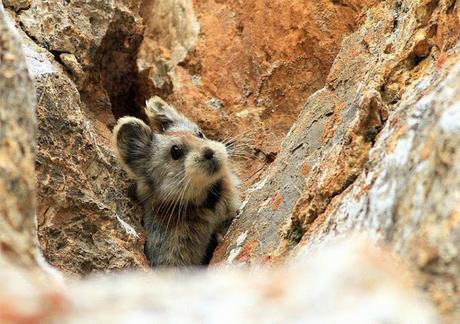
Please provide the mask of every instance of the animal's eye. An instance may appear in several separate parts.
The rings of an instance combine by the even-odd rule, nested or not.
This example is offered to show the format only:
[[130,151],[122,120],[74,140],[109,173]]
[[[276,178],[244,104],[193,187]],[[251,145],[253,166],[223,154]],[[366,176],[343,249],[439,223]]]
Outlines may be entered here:
[[176,145],[173,145],[171,148],[170,152],[171,156],[174,160],[177,160],[182,157],[184,153],[182,148]]
[[196,137],[203,138],[204,138],[204,134],[200,131],[198,131],[196,135],[198,136]]

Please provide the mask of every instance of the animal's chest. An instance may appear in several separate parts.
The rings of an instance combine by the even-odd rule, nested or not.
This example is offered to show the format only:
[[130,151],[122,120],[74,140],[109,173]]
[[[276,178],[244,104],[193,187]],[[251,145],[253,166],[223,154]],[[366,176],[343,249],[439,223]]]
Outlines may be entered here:
[[164,235],[179,239],[185,239],[189,236],[196,235],[210,235],[214,232],[217,225],[217,218],[213,210],[205,208],[193,208],[195,207],[183,208],[166,207],[162,208],[152,208],[145,211],[144,222],[147,230],[164,231]]
[[197,265],[202,263],[206,255],[207,249],[211,241],[212,236],[216,229],[216,225],[212,218],[212,212],[205,210],[198,210],[190,209],[186,214],[176,210],[172,210],[168,213],[157,214],[148,216],[146,229],[148,233],[146,245],[146,249],[152,264],[177,265]]

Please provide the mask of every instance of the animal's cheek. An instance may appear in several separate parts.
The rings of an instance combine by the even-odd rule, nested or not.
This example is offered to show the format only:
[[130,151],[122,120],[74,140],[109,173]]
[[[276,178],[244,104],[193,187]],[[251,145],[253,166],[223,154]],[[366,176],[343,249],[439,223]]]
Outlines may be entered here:
[[224,151],[223,149],[220,153],[219,151],[219,158],[222,163],[225,163],[228,158],[228,153],[226,149]]

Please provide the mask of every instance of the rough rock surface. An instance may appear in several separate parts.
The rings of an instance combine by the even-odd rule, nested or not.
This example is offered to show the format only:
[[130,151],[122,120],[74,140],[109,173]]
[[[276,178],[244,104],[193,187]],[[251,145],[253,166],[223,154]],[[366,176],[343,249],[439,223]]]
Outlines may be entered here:
[[291,322],[314,323],[324,322],[383,323],[435,323],[437,319],[435,312],[413,287],[410,276],[392,257],[361,242],[344,242],[325,248],[318,254],[309,256],[306,260],[296,260],[295,264],[275,269],[261,269],[252,272],[240,269],[221,269],[212,271],[184,274],[171,273],[129,274],[92,278],[77,282],[70,282],[64,287],[53,284],[38,283],[28,274],[0,263],[0,322],[26,323],[35,322],[98,323],[149,323],[153,322],[208,323],[221,322],[224,313],[226,323],[254,323]]
[[95,117],[102,123],[111,123],[108,113],[112,111],[118,117],[128,110],[134,103],[133,99],[136,85],[137,75],[135,64],[135,55],[142,39],[143,27],[139,14],[140,0],[107,0],[95,1],[79,0],[67,1],[33,0],[29,8],[18,13],[18,20],[25,33],[39,45],[55,55],[55,60],[63,65],[69,73],[76,86],[84,98],[89,103],[88,108]]
[[369,163],[372,167],[363,172],[350,187],[332,201],[323,215],[313,223],[296,249],[295,253],[306,253],[320,242],[341,235],[346,235],[353,231],[365,231],[377,239],[391,244],[395,250],[409,260],[420,272],[420,286],[430,294],[443,313],[455,312],[457,322],[459,318],[460,301],[458,287],[460,279],[460,139],[460,52],[450,58],[458,63],[452,65],[446,62],[447,76],[443,75],[446,71],[435,73],[425,78],[404,96],[369,154]]
[[[297,114],[300,103],[324,84],[326,73],[339,49],[341,39],[356,27],[361,9],[374,3],[351,1],[343,5],[327,1],[292,5],[289,1],[277,1],[265,9],[261,1],[254,1],[253,6],[232,1],[225,4],[212,2],[199,4],[188,1],[142,1],[138,0],[66,1],[31,0],[25,5],[23,1],[4,1],[21,32],[30,71],[36,83],[38,126],[38,154],[36,167],[38,179],[38,237],[45,256],[51,264],[68,273],[85,274],[95,271],[145,266],[142,230],[132,202],[127,199],[129,182],[117,165],[110,148],[111,142],[110,129],[116,118],[128,114],[142,116],[140,108],[144,99],[154,94],[160,94],[196,120],[213,136],[221,139],[248,131],[253,133],[236,148],[236,159],[240,161],[244,184],[251,183],[260,173],[262,167],[273,160],[278,144]],[[271,27],[267,33],[263,16],[269,17]],[[214,12],[219,12],[222,19],[214,19]],[[264,140],[269,133],[275,136],[269,141]],[[279,22],[278,12],[286,12]],[[257,13],[255,22],[249,12]]]
[[213,1],[167,0],[155,2],[142,10],[146,25],[145,36],[138,55],[141,98],[159,95],[199,122],[208,134],[217,139],[235,138],[238,145],[235,160],[239,168],[244,187],[252,183],[273,160],[278,151],[279,144],[297,117],[303,104],[310,95],[324,85],[327,74],[338,51],[343,37],[351,33],[358,25],[361,11],[377,2],[372,0],[360,1],[294,1],[289,0]]
[[[230,313],[239,321],[276,316],[271,310],[283,309],[280,320],[416,322],[436,321],[431,308],[416,295],[411,281],[429,296],[446,322],[460,322],[459,195],[459,139],[460,29],[458,0],[317,1],[172,1],[108,0],[95,1],[3,0],[19,36],[7,32],[5,15],[0,13],[0,190],[0,244],[0,321],[107,321],[116,318],[209,320]],[[3,255],[25,266],[33,263],[34,204],[32,167],[34,135],[33,109],[34,97],[19,46],[20,41],[35,88],[38,140],[36,165],[38,202],[37,217],[39,241],[46,259],[65,273],[84,275],[93,272],[146,267],[141,226],[133,203],[128,199],[128,179],[117,165],[110,147],[110,128],[116,118],[128,114],[142,116],[140,108],[145,98],[157,93],[199,122],[213,138],[237,137],[237,156],[245,185],[262,178],[249,192],[241,213],[214,255],[213,264],[250,265],[255,273],[214,270],[187,276],[133,274],[50,286],[50,280],[37,281],[35,275],[17,271]],[[330,240],[356,232],[367,233],[369,249],[348,250],[324,248]],[[406,277],[396,261],[369,247],[375,243],[389,246],[410,267]],[[290,263],[294,265],[265,271],[260,264]],[[194,306],[185,312],[182,306],[188,302]],[[280,141],[296,119],[284,142]]]
[[12,261],[25,266],[30,266],[35,263],[34,258],[35,251],[33,234],[35,211],[35,175],[33,166],[36,142],[35,138],[36,130],[34,110],[35,100],[33,85],[28,73],[24,56],[21,49],[21,41],[14,28],[8,22],[0,3],[0,195],[1,199],[0,208],[0,254],[6,255]]
[[26,52],[32,69],[40,64],[45,64],[49,70],[38,71],[34,76],[38,90],[38,153],[36,161],[36,167],[38,186],[38,200],[37,219],[39,231],[39,239],[46,259],[53,265],[66,272],[85,274],[95,271],[105,271],[145,266],[142,231],[136,209],[127,196],[129,182],[126,176],[119,167],[111,151],[99,134],[84,111],[85,107],[74,85],[59,67],[52,65],[45,57],[34,51],[32,43]]
[[[87,98],[89,92],[79,92],[76,85],[62,66],[52,53],[62,45],[49,45],[65,43],[66,38],[73,39],[70,34],[66,36],[60,33],[69,30],[61,26],[63,30],[54,28],[43,34],[48,40],[43,40],[49,48],[40,47],[23,32],[21,37],[29,71],[35,82],[37,100],[38,134],[38,151],[36,161],[38,200],[37,212],[38,236],[43,253],[48,262],[69,274],[87,274],[94,271],[106,271],[131,268],[146,268],[146,263],[143,251],[144,238],[135,206],[128,197],[129,182],[126,175],[118,166],[110,147],[110,133],[106,125],[100,122],[92,108],[103,106],[110,112],[110,102],[103,88],[97,85],[102,93],[97,99],[83,101]],[[86,52],[78,47],[69,47],[65,49],[79,59],[83,59],[95,50],[88,45]],[[58,10],[59,6],[53,6],[44,2],[34,2],[29,10],[33,13],[41,6],[51,10]],[[82,31],[74,30],[76,36],[90,38]],[[21,19],[31,13],[26,9],[19,14]],[[98,106],[89,105],[98,99],[104,103]],[[37,18],[30,18],[31,22],[38,23],[43,21]],[[38,34],[34,34],[35,40],[41,45]],[[86,44],[78,38],[77,44]],[[91,90],[97,87],[92,83]],[[108,28],[110,20],[104,26]]]
[[310,97],[301,114],[280,148],[281,152],[264,179],[254,186],[240,216],[233,224],[224,242],[215,254],[213,262],[244,263],[276,262],[292,255],[307,254],[322,242],[338,235],[349,235],[354,232],[366,232],[376,241],[388,243],[418,271],[420,287],[428,292],[447,320],[459,319],[460,256],[458,246],[460,235],[458,218],[460,187],[459,177],[460,153],[459,112],[460,56],[458,47],[459,33],[459,6],[455,1],[385,1],[368,11],[362,27],[345,40],[328,77],[326,86]]
[[13,9],[16,11],[30,7],[31,1],[33,0],[3,0],[3,2],[5,6]]

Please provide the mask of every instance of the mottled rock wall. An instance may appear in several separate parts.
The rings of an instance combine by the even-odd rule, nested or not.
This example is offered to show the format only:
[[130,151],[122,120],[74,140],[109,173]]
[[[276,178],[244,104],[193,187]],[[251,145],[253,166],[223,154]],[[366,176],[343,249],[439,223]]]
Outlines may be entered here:
[[375,3],[371,1],[341,4],[325,1],[291,5],[290,1],[277,1],[267,7],[260,1],[244,4],[233,1],[224,4],[215,2],[118,0],[88,1],[50,1],[4,1],[21,36],[29,70],[35,82],[38,120],[38,154],[36,164],[38,184],[38,204],[37,213],[39,241],[46,259],[65,273],[80,274],[131,267],[144,268],[143,235],[136,207],[128,198],[129,180],[117,165],[112,152],[110,130],[116,119],[127,114],[142,117],[142,106],[145,99],[155,94],[161,95],[202,125],[211,136],[221,139],[238,136],[235,156],[243,181],[243,188],[254,181],[275,157],[281,139],[295,119],[303,101],[313,92],[323,86],[328,71],[344,37],[358,25],[361,10]]
[[28,90],[28,96],[36,96],[36,113],[38,121],[37,155],[36,163],[38,203],[37,210],[38,238],[45,257],[52,265],[69,274],[86,274],[96,271],[106,271],[131,268],[146,268],[146,262],[143,253],[143,234],[136,207],[128,197],[129,182],[114,158],[109,127],[115,121],[111,110],[117,111],[129,104],[119,98],[130,100],[134,97],[128,94],[133,83],[134,57],[143,34],[141,20],[137,14],[139,3],[116,1],[89,2],[85,1],[60,2],[50,1],[32,1],[29,6],[17,12],[9,12],[19,32],[29,71],[35,83],[36,91]]
[[34,89],[26,65],[24,55],[21,48],[21,41],[14,28],[5,16],[2,6],[0,4],[0,198],[0,254],[6,256],[12,262],[29,267],[35,264],[35,225],[34,221],[36,204],[35,197],[35,174],[34,170],[35,148],[36,144],[35,103]]
[[[446,322],[460,321],[459,276],[460,126],[459,3],[453,0],[322,1],[165,1],[109,0],[94,1],[2,0],[8,10],[0,12],[0,196],[7,198],[0,202],[0,322],[64,321],[69,322],[125,320],[216,320],[229,313],[235,321],[278,318],[282,321],[345,321],[436,322],[430,302]],[[235,158],[245,187],[259,179],[248,191],[241,213],[214,254],[212,270],[194,275],[139,274],[62,283],[37,281],[36,273],[20,272],[10,261],[29,266],[34,264],[34,216],[36,211],[39,243],[47,260],[69,276],[128,269],[146,269],[142,230],[136,205],[129,199],[129,181],[114,159],[109,132],[116,119],[127,114],[142,117],[142,100],[154,94],[160,95],[198,122],[215,139],[236,138],[237,152]],[[330,250],[330,241],[355,235],[364,234],[364,243],[337,243],[345,247]],[[35,209],[32,162],[36,151],[37,205]],[[35,143],[34,111],[38,122],[37,149]],[[388,246],[383,251],[372,246]],[[217,267],[228,265],[227,272]]]
[[142,231],[136,209],[128,197],[128,182],[126,176],[118,166],[111,150],[85,112],[86,107],[73,83],[66,75],[62,68],[51,63],[45,56],[33,51],[34,46],[30,43],[29,62],[33,67],[37,64],[36,59],[47,64],[49,70],[40,72],[34,76],[38,90],[37,94],[39,99],[37,110],[39,128],[38,145],[38,153],[36,164],[39,197],[38,201],[37,218],[40,242],[46,259],[53,265],[68,273],[87,274],[93,271],[106,271],[145,266]]
[[214,262],[243,263],[277,262],[298,254],[308,254],[323,242],[337,236],[347,236],[354,232],[365,232],[373,241],[388,244],[418,271],[420,287],[427,291],[448,320],[458,319],[459,299],[458,294],[460,258],[458,249],[459,235],[459,131],[460,59],[459,48],[459,6],[455,1],[386,1],[369,10],[359,31],[346,38],[330,72],[325,87],[310,97],[301,114],[281,146],[280,154],[263,180],[253,187],[243,210],[215,255]]
[[370,233],[373,238],[389,244],[419,271],[419,286],[428,292],[444,314],[452,313],[458,320],[460,304],[458,285],[460,281],[460,218],[460,92],[458,86],[460,82],[460,56],[458,52],[447,59],[445,70],[437,71],[423,79],[401,99],[400,106],[394,111],[369,154],[368,162],[372,167],[361,173],[351,186],[332,200],[324,213],[308,229],[293,253],[307,253],[321,242],[337,236],[348,235],[353,231]]
[[353,32],[360,22],[362,11],[376,3],[376,1],[294,1],[289,0],[213,1],[168,0],[155,2],[143,10],[143,16],[146,21],[145,37],[138,56],[138,62],[141,78],[141,96],[160,95],[199,122],[208,134],[217,139],[235,138],[238,146],[234,159],[238,166],[244,187],[254,182],[274,159],[281,141],[297,117],[306,99],[325,84],[327,74],[339,50],[343,37]]

